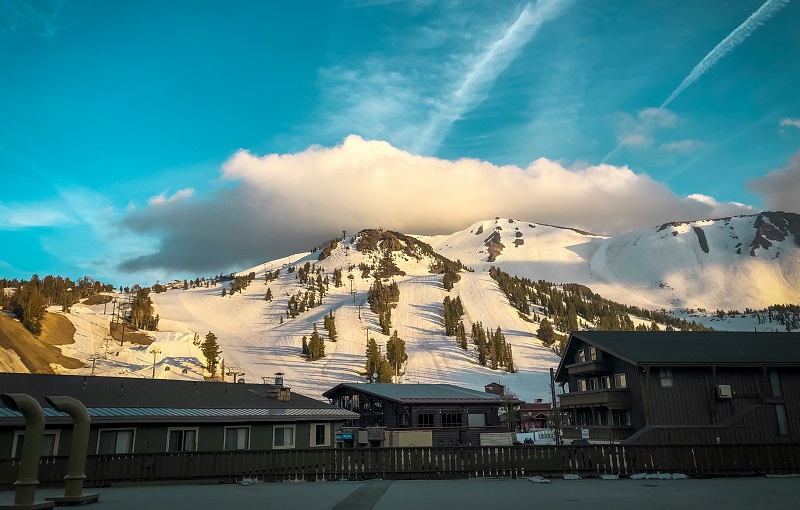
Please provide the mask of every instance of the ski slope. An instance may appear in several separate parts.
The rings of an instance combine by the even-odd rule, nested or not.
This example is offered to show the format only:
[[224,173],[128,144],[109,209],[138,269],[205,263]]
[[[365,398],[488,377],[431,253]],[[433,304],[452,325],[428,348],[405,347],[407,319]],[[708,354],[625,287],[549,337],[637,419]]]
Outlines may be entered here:
[[[487,273],[494,264],[510,274],[560,283],[578,282],[609,299],[652,309],[665,308],[673,314],[723,330],[780,330],[775,323],[758,324],[753,316],[712,317],[714,309],[758,308],[780,302],[800,302],[800,257],[794,236],[782,236],[760,216],[668,224],[611,238],[565,228],[499,218],[478,223],[448,236],[417,237],[448,258],[460,260],[474,272],[464,272],[448,295],[461,297],[465,313],[462,319],[468,330],[473,321],[492,329],[500,327],[513,350],[516,374],[479,366],[474,346],[462,351],[454,338],[444,336],[442,275],[430,274],[430,257],[414,258],[397,250],[391,258],[406,275],[393,277],[400,289],[400,299],[392,313],[392,326],[405,341],[409,359],[398,378],[401,383],[450,383],[480,390],[491,381],[506,385],[523,400],[549,399],[549,369],[557,366],[559,360],[535,337],[538,325],[519,315]],[[374,277],[363,278],[358,263],[378,264],[380,253],[360,253],[349,239],[339,244],[324,261],[318,261],[319,252],[292,255],[244,270],[238,274],[257,273],[252,283],[240,294],[221,296],[226,284],[182,290],[177,288],[161,294],[151,293],[161,332],[153,332],[154,343],[149,347],[111,344],[107,353],[105,344],[110,316],[102,314],[103,306],[75,306],[68,316],[77,329],[75,344],[63,347],[64,354],[84,360],[96,355],[95,374],[152,377],[152,350],[157,350],[156,377],[203,378],[204,360],[195,339],[212,331],[217,335],[226,369],[253,383],[283,371],[285,383],[296,391],[319,399],[326,390],[342,382],[363,382],[367,336],[374,338],[385,353],[386,336],[381,334],[376,315],[369,310],[366,293]],[[304,289],[288,266],[300,267],[308,261],[332,281],[320,305],[289,320],[286,315],[288,297]],[[301,354],[302,336],[310,336],[315,324],[325,341],[326,357],[308,362]],[[330,341],[323,327],[323,317],[333,311],[339,341]],[[504,246],[494,262],[488,262],[487,238],[493,234]],[[343,286],[336,288],[332,282],[335,268],[344,271]],[[264,275],[280,268],[279,279],[266,283]],[[90,373],[91,364],[70,373]],[[772,239],[768,244],[758,238],[764,232]],[[264,299],[268,287],[274,298],[269,302]]]

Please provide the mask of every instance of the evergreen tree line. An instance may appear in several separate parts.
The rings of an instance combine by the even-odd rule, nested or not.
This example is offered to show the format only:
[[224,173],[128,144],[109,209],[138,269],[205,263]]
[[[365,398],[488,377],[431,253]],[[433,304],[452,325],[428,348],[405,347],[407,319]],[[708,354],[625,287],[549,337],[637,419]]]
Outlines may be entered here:
[[277,269],[273,271],[265,271],[265,285],[269,283],[270,282],[277,280],[280,274],[280,269]]
[[333,310],[330,310],[329,314],[324,316],[324,327],[327,331],[331,341],[336,342],[337,340],[337,335],[335,323],[335,318],[333,315]]
[[484,328],[481,322],[472,323],[471,332],[472,341],[476,346],[478,354],[478,361],[480,365],[487,366],[493,370],[496,370],[501,367],[512,373],[516,371],[513,359],[513,354],[511,345],[507,343],[500,327],[493,331],[489,328]]
[[[59,276],[54,277],[49,275],[41,279],[35,273],[30,280],[6,279],[0,279],[0,308],[6,309],[10,308],[20,320],[25,328],[35,335],[39,335],[41,331],[41,323],[46,308],[52,305],[60,305],[63,312],[69,312],[72,305],[80,299],[86,298],[101,292],[111,292],[115,290],[113,285],[103,283],[87,277],[75,281]],[[16,289],[12,292],[7,293],[6,289]]]
[[459,296],[452,300],[449,296],[445,296],[443,303],[444,307],[444,312],[443,310],[445,331],[446,336],[454,336],[457,334],[460,321],[460,317],[464,314],[463,306]]
[[[599,330],[609,330],[632,331],[636,329],[630,315],[654,322],[666,324],[667,330],[709,331],[714,330],[701,324],[672,316],[665,311],[654,311],[633,306],[629,306],[606,299],[594,293],[587,286],[576,284],[565,284],[561,286],[542,280],[534,282],[529,279],[512,276],[493,266],[489,273],[514,307],[526,316],[530,316],[530,303],[540,306],[556,328],[564,332],[576,330],[581,327],[579,317],[594,325],[584,324],[584,327]],[[539,322],[541,318],[534,311],[533,320]]]
[[393,382],[394,368],[387,358],[383,356],[374,338],[369,338],[367,343],[365,368],[366,372],[366,377],[372,379],[374,374],[377,374],[377,378],[372,382],[383,383],[389,383]]
[[758,324],[764,324],[776,322],[784,327],[787,332],[800,328],[800,305],[788,304],[776,304],[760,310],[748,308],[742,313],[737,310],[724,311],[722,310],[717,310],[713,313],[719,318],[732,317],[740,316],[744,317],[748,315],[755,316]]
[[391,325],[391,309],[395,306],[399,299],[400,294],[399,287],[395,281],[385,286],[380,278],[376,278],[373,284],[368,291],[367,299],[372,312],[378,315],[382,333],[389,336]]
[[302,352],[306,357],[307,360],[312,361],[320,359],[325,357],[325,346],[323,338],[320,335],[317,329],[316,323],[314,323],[312,332],[310,336],[310,339],[305,336],[302,337]]
[[131,325],[139,329],[150,330],[157,330],[159,319],[158,315],[153,316],[153,310],[152,301],[149,295],[151,289],[147,288],[138,288],[131,301],[128,320]]

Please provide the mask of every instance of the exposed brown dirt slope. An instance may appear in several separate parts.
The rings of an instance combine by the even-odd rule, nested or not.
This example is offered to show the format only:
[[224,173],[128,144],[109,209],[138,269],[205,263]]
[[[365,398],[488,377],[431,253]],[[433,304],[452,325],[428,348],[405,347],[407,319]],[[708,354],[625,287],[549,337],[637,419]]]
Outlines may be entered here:
[[138,330],[127,324],[125,325],[124,332],[124,341],[122,336],[123,332],[122,324],[112,322],[110,325],[110,332],[112,339],[116,342],[121,342],[147,346],[153,343],[153,339],[145,333]]
[[74,343],[75,328],[69,320],[63,316],[46,312],[42,322],[42,332],[40,336],[36,337],[23,327],[21,323],[5,313],[0,313],[0,347],[14,350],[31,373],[55,373],[49,364],[56,363],[71,369],[79,368],[84,365],[81,361],[63,355],[57,346]]

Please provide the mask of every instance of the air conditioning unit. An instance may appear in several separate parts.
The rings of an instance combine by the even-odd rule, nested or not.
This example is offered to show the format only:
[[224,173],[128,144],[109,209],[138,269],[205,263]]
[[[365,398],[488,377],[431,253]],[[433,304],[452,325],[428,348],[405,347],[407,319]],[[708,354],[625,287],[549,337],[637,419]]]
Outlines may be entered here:
[[732,390],[730,385],[718,385],[717,390],[717,397],[720,399],[732,399]]

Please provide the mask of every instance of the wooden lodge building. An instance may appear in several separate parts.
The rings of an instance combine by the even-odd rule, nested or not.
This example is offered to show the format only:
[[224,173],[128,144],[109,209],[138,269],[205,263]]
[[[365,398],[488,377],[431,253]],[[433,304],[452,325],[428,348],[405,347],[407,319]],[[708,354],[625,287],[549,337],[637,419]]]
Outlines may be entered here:
[[564,439],[587,437],[592,442],[616,442],[646,444],[723,444],[800,442],[800,333],[704,332],[628,332],[582,331],[571,333],[555,378],[565,393],[560,394],[560,407],[570,420],[563,430]]
[[[275,384],[240,384],[211,382],[108,377],[2,373],[0,377],[0,393],[26,393],[39,402],[44,412],[45,420],[44,455],[65,455],[69,453],[72,423],[68,416],[48,406],[45,396],[68,396],[80,400],[87,409],[91,420],[89,454],[158,453],[167,452],[333,448],[335,430],[347,420],[358,419],[357,414],[296,393],[284,386],[282,378],[276,378]],[[0,459],[18,457],[24,440],[25,423],[20,413],[0,406]]]
[[483,392],[446,384],[372,384],[342,383],[322,394],[335,406],[357,413],[359,417],[348,424],[338,438],[343,446],[464,446],[481,444],[481,435],[509,431],[508,425],[502,422],[498,412],[503,403],[502,396],[488,391]]

